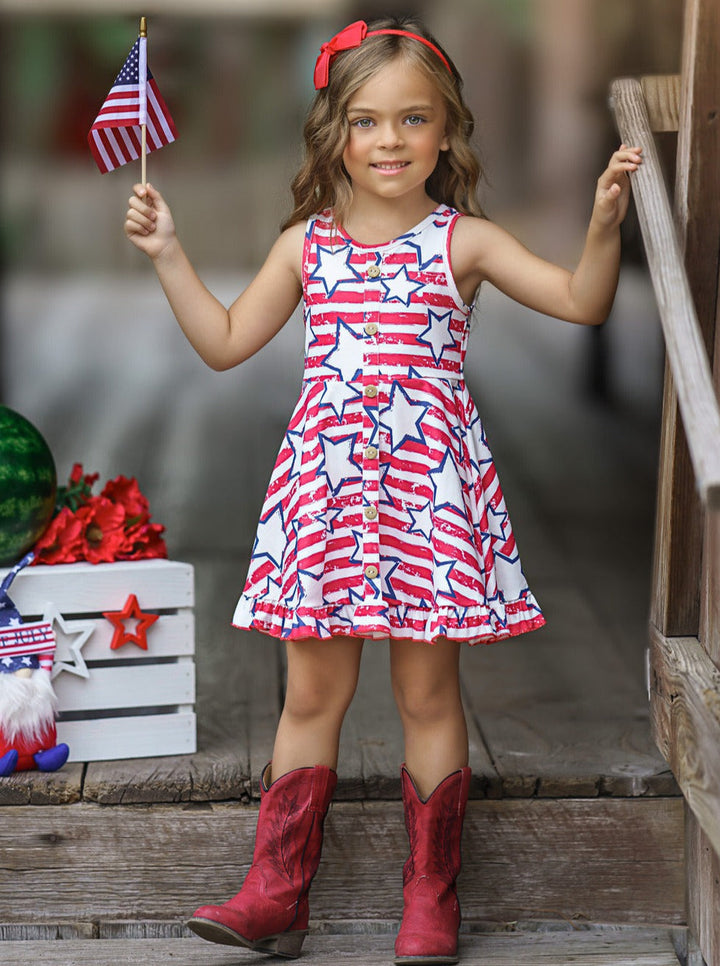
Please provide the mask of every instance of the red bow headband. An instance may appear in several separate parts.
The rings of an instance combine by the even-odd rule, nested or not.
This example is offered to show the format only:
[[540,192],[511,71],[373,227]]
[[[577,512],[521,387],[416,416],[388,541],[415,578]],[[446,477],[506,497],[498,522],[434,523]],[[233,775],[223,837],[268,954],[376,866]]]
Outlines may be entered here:
[[329,41],[322,44],[320,53],[317,59],[314,72],[314,85],[316,90],[326,87],[329,81],[329,69],[332,61],[339,52],[359,47],[366,36],[384,35],[396,35],[409,37],[422,43],[433,51],[440,59],[452,75],[452,70],[447,59],[437,46],[425,38],[417,34],[400,29],[384,29],[368,31],[365,21],[356,21],[342,30]]

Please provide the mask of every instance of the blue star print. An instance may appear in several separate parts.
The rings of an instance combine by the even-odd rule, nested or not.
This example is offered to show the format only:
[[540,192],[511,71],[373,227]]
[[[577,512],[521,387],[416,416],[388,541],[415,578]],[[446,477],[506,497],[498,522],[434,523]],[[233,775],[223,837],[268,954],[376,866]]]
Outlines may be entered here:
[[[286,529],[283,512],[282,503],[277,503],[265,517],[259,521],[258,528],[252,555],[254,560],[265,557],[271,561],[277,569],[281,570]],[[271,547],[277,547],[280,555],[277,559],[270,551],[255,552],[259,546]]]
[[318,262],[310,277],[313,281],[317,276],[323,284],[328,298],[333,295],[339,284],[356,280],[362,280],[362,275],[351,266],[350,262],[352,251],[352,247],[348,244],[340,248],[325,248],[318,245],[317,252]]
[[356,334],[350,326],[342,319],[338,318],[337,323],[335,344],[323,359],[324,365],[328,368],[336,371],[342,380],[358,379],[362,371],[357,362],[362,359],[362,353],[358,354],[358,343],[363,341],[363,333]]
[[408,507],[408,512],[411,518],[412,522],[408,532],[421,534],[426,540],[430,541],[432,537],[433,526],[431,506],[429,501],[422,507],[418,508]]
[[359,478],[362,468],[353,455],[358,435],[358,432],[335,440],[320,433],[319,437],[324,455],[324,468],[328,483],[333,495],[337,495],[343,485],[348,482]]
[[[420,425],[431,405],[427,402],[416,402],[407,393],[399,381],[393,381],[387,407],[383,409],[382,414],[391,413],[393,417],[393,425],[390,426],[391,448],[392,453],[401,448],[405,441],[413,441],[419,443],[425,443],[425,437]],[[405,431],[400,436],[400,431],[397,427],[403,428],[414,423],[416,435]]]
[[414,281],[409,278],[407,266],[403,265],[402,269],[394,276],[381,283],[386,290],[387,294],[385,301],[398,301],[409,307],[413,295],[424,287],[424,283],[418,281]]
[[429,310],[428,315],[429,321],[428,325],[417,338],[418,342],[429,347],[435,363],[439,363],[446,349],[456,346],[455,337],[451,331],[452,319],[452,310],[442,315]]

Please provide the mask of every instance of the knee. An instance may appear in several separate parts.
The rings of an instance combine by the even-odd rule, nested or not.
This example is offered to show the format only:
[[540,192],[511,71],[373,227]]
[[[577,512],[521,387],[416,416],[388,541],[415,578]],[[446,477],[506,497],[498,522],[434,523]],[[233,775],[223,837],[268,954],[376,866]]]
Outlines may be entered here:
[[289,679],[285,697],[284,712],[296,719],[307,720],[321,718],[342,718],[350,705],[356,689],[357,679],[343,681],[323,676],[312,680],[296,681]]
[[398,710],[403,721],[407,723],[416,722],[426,726],[444,721],[458,713],[462,714],[462,703],[457,681],[411,681],[393,679],[393,690]]

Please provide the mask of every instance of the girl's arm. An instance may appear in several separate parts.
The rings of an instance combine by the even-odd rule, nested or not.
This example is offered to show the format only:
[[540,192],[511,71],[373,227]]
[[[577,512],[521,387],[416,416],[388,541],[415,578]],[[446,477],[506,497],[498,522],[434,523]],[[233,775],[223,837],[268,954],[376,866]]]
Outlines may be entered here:
[[641,149],[623,146],[613,155],[607,168],[598,180],[593,210],[581,259],[574,274],[533,254],[507,232],[490,222],[481,219],[461,218],[453,235],[453,265],[457,283],[471,289],[486,279],[515,300],[540,312],[579,324],[601,324],[606,318],[612,305],[617,284],[620,258],[620,227],[628,207],[630,187],[628,173],[636,170],[642,162]]
[[213,296],[198,277],[178,240],[170,210],[159,192],[149,184],[135,186],[123,229],[130,240],[151,258],[176,319],[190,342],[206,363],[216,370],[228,369],[253,355],[279,331],[293,312],[301,296],[301,266],[305,226],[297,225],[285,231],[276,242],[255,279],[228,309]]

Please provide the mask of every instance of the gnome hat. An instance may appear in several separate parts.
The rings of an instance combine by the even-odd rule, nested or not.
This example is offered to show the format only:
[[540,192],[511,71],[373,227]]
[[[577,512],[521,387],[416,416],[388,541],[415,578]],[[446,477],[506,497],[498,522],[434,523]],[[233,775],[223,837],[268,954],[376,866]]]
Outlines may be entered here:
[[18,562],[8,573],[0,585],[0,673],[13,673],[19,669],[44,667],[48,671],[51,667],[56,643],[52,624],[45,621],[24,623],[16,607],[8,593],[10,587],[17,574],[35,558],[30,552]]

